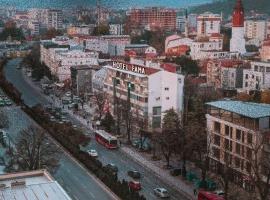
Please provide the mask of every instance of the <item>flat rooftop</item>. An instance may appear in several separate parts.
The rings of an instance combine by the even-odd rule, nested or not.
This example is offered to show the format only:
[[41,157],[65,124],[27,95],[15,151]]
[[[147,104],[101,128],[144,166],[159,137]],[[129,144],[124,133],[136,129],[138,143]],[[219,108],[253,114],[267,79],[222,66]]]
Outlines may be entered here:
[[8,174],[0,175],[0,200],[9,200],[13,199],[24,200],[37,200],[41,199],[60,200],[72,200],[68,195],[58,183],[51,176],[46,170],[38,170],[36,171],[24,172]]
[[210,106],[224,110],[238,114],[249,118],[256,119],[270,116],[270,105],[268,104],[257,103],[247,102],[238,101],[226,100],[220,100],[222,101],[209,102],[205,104],[209,106]]

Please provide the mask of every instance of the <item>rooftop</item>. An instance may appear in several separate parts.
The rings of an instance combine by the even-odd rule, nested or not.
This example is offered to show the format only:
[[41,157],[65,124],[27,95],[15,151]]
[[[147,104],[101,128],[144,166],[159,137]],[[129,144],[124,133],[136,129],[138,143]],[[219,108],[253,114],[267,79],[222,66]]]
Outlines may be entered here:
[[217,108],[225,110],[231,112],[236,113],[243,116],[254,119],[266,117],[269,117],[270,115],[270,105],[268,104],[257,103],[247,102],[238,101],[226,100],[220,100],[222,101],[218,101],[206,103],[206,105],[212,106]]
[[39,170],[35,171],[15,173],[2,175],[0,177],[0,199],[7,200],[11,199],[28,200],[44,199],[57,200],[71,200],[71,199],[58,183],[54,180],[46,170]]

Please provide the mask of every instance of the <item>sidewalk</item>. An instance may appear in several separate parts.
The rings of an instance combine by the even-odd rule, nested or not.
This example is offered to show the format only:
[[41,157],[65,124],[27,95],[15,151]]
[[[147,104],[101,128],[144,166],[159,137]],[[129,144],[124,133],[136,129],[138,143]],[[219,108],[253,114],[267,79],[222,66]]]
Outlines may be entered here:
[[152,172],[157,176],[163,180],[169,185],[175,189],[176,190],[183,194],[186,198],[194,200],[197,198],[194,196],[194,192],[193,190],[194,188],[192,184],[190,183],[185,182],[185,181],[178,177],[174,177],[169,174],[169,170],[166,170],[162,169],[154,164],[155,161],[151,161],[147,159],[131,148],[124,146],[122,146],[120,150],[127,154],[135,161],[139,163],[146,168]]

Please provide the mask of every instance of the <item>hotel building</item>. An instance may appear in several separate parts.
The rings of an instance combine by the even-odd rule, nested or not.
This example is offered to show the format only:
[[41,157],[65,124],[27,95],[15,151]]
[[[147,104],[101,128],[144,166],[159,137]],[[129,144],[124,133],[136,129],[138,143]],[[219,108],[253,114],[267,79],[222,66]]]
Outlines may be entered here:
[[155,128],[161,128],[162,120],[165,112],[171,108],[175,109],[176,112],[180,114],[183,110],[183,98],[184,76],[176,73],[176,68],[172,66],[162,65],[159,67],[152,67],[128,63],[123,62],[113,61],[113,62],[105,66],[107,73],[104,83],[104,91],[107,93],[111,109],[112,109],[111,113],[115,113],[113,111],[115,107],[115,97],[119,98],[123,101],[127,101],[130,95],[130,104],[132,113],[137,114],[147,125],[149,131]]

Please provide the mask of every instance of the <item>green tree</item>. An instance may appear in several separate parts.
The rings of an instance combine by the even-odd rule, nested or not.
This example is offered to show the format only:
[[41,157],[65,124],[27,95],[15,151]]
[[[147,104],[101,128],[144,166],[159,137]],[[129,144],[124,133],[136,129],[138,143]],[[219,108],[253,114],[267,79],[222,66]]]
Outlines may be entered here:
[[190,74],[195,75],[197,75],[199,73],[199,69],[198,64],[197,62],[185,56],[183,56],[175,58],[174,62],[181,67],[182,72],[188,75]]
[[102,24],[100,25],[95,27],[93,31],[93,35],[108,35],[109,33],[109,26],[104,24]]

